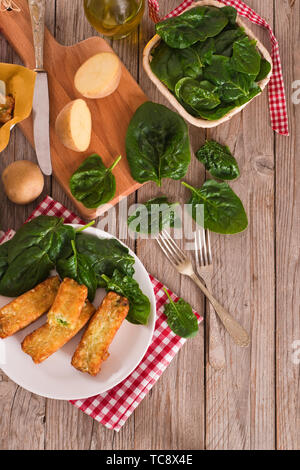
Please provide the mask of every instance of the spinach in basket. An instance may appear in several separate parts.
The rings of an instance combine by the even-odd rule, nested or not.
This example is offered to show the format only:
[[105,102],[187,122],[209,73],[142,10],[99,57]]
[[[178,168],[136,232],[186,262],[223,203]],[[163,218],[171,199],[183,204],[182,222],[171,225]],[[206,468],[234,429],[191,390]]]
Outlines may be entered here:
[[170,18],[156,24],[156,32],[170,47],[182,49],[189,47],[199,41],[205,41],[207,38],[215,36],[222,31],[229,21],[228,14],[224,13],[223,8],[218,8],[206,6],[200,6],[188,10],[179,16]]
[[116,181],[112,171],[122,158],[120,155],[109,168],[104,165],[100,156],[96,154],[93,154],[86,159],[73,174],[70,180],[70,187],[72,195],[86,207],[89,208],[98,208],[99,206],[108,202],[114,197],[116,190]]
[[176,83],[183,77],[197,78],[201,76],[202,72],[202,59],[195,48],[177,49],[172,48],[163,42],[154,49],[151,63],[151,67],[153,71],[166,86],[172,91],[174,91]]
[[240,232],[246,229],[248,225],[247,217],[242,202],[226,182],[218,182],[214,180],[207,180],[200,188],[196,188],[184,182],[182,184],[188,188],[192,194],[188,202],[189,206],[189,210],[193,218],[197,221],[197,206],[204,205],[204,228],[211,230],[211,231],[223,234],[232,234]]
[[167,321],[168,325],[173,332],[177,335],[184,338],[189,338],[194,337],[197,333],[199,328],[197,319],[192,310],[191,306],[181,298],[175,303],[171,298],[167,290],[164,287],[164,290],[170,302],[165,306],[164,312],[167,317]]
[[153,73],[167,86],[187,112],[193,116],[208,120],[217,120],[225,116],[232,110],[245,104],[261,92],[259,84],[270,72],[272,66],[267,60],[262,58],[256,46],[256,42],[250,39],[245,32],[236,22],[237,11],[232,7],[217,8],[212,6],[203,6],[190,9],[178,17],[165,20],[156,25],[156,31],[162,40],[152,52],[152,60],[150,64]]
[[232,155],[228,147],[222,145],[215,141],[211,140],[206,142],[196,153],[197,159],[204,164],[206,170],[213,176],[220,179],[225,180],[232,180],[238,177],[240,173],[236,159]]
[[126,138],[126,151],[132,177],[137,181],[141,183],[148,181],[155,181],[159,187],[163,178],[170,178],[176,180],[183,178],[187,171],[191,157],[187,123],[180,116],[162,105],[151,102],[146,102],[139,107],[135,113],[128,127]]
[[179,217],[176,213],[176,208],[178,203],[171,204],[165,195],[152,199],[143,204],[140,204],[133,214],[128,217],[128,225],[131,230],[137,233],[156,234],[160,232],[165,228],[169,228],[180,227],[181,221]]

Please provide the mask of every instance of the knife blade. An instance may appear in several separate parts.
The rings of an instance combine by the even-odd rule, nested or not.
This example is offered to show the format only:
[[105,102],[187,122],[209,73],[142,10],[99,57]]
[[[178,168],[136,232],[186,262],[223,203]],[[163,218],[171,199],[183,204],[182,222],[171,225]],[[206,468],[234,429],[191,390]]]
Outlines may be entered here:
[[47,72],[37,72],[33,102],[33,124],[35,148],[38,162],[42,172],[46,175],[52,175],[52,169],[50,148],[49,127],[49,105],[48,82]]
[[47,72],[43,69],[43,58],[45,11],[46,0],[28,0],[32,25],[36,67],[35,70],[37,73],[34,93],[32,114],[33,112],[33,120],[34,140],[37,158],[41,171],[46,175],[52,175],[52,169],[50,145],[49,108],[49,93]]

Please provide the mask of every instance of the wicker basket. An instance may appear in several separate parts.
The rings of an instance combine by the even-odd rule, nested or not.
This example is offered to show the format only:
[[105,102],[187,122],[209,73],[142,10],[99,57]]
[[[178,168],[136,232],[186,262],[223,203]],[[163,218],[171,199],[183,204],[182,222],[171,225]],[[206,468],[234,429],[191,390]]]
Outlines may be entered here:
[[[251,100],[239,107],[236,107],[223,117],[217,120],[211,121],[195,117],[188,113],[184,108],[177,100],[176,98],[152,71],[150,66],[151,60],[151,52],[153,48],[157,46],[161,39],[159,35],[155,35],[148,43],[145,48],[143,54],[143,63],[144,69],[151,80],[170,103],[184,119],[195,126],[203,128],[210,128],[215,127],[225,122],[238,113],[249,104]],[[237,24],[244,29],[249,38],[257,41],[256,45],[263,58],[264,58],[272,64],[272,60],[269,53],[259,40],[247,26],[243,22],[238,14],[237,19]],[[187,9],[190,9],[199,6],[214,6],[219,8],[224,7],[224,4],[214,0],[202,0],[195,3]],[[258,84],[262,90],[265,88],[269,81],[272,73],[272,67],[271,70],[267,77],[260,81]]]

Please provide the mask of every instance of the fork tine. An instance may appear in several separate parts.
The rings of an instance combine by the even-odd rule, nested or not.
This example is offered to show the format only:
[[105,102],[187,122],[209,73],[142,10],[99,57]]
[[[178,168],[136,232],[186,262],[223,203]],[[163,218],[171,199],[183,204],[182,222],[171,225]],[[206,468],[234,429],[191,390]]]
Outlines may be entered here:
[[200,256],[199,250],[198,233],[197,228],[194,235],[195,253],[195,257],[197,269],[199,269],[201,264],[199,256]]
[[211,247],[210,234],[209,230],[206,230],[207,240],[208,252],[209,264],[212,264],[212,254]]
[[168,241],[171,246],[173,250],[181,260],[181,262],[185,260],[186,259],[186,255],[185,254],[172,238],[169,233],[165,230],[163,230],[162,233],[162,238],[166,237],[165,238],[165,240],[167,243]]
[[203,246],[203,253],[204,261],[204,265],[207,265],[208,263],[207,246],[206,241],[205,230],[202,226],[201,228],[201,238]]
[[165,238],[160,234],[159,236],[160,240],[164,247],[172,258],[175,265],[177,265],[183,262],[185,258],[181,257],[173,247],[171,243],[170,244],[170,239]]
[[199,245],[199,249],[201,265],[204,265],[203,250],[203,244],[202,240],[201,231],[198,227],[197,229],[198,241]]
[[156,239],[160,247],[165,255],[173,265],[174,266],[176,267],[176,262],[172,255],[170,255],[169,251],[165,248],[164,241],[159,235]]

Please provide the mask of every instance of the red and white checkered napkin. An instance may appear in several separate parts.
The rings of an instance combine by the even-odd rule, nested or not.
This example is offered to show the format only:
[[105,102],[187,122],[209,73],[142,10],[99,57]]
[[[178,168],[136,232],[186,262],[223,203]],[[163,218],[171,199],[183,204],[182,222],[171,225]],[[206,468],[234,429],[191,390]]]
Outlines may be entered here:
[[[253,10],[240,0],[218,0],[226,5],[234,7],[240,15],[245,17],[253,23],[262,26],[268,30],[272,46],[272,51],[271,55],[273,63],[273,71],[268,88],[270,114],[272,129],[278,133],[287,136],[289,135],[287,110],[285,93],[278,42],[269,24]],[[193,3],[193,0],[185,0],[175,9],[163,18],[160,18],[159,13],[159,0],[148,0],[149,10],[149,16],[155,23],[164,19],[178,15],[181,13]]]
[[[168,326],[164,314],[164,306],[168,299],[163,289],[164,285],[150,275],[154,290],[156,300],[157,318],[154,332],[152,342],[142,360],[135,370],[122,382],[110,390],[103,394],[86,399],[73,401],[71,403],[110,429],[119,431],[138,405],[148,393],[175,356],[186,340],[175,335]],[[27,220],[28,221],[40,215],[46,215],[63,217],[66,223],[84,223],[80,218],[71,212],[58,202],[54,201],[51,197],[47,196]],[[14,230],[9,230],[0,241],[1,243],[10,239],[14,234]],[[169,290],[168,291],[174,301],[178,300],[177,296]],[[203,320],[195,311],[199,323]]]

